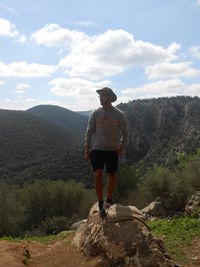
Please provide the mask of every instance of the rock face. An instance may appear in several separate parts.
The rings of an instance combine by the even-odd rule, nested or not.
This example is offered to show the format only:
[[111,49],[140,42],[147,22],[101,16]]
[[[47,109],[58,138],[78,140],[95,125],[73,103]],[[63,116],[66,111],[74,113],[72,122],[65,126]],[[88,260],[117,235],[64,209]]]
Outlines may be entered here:
[[200,217],[200,192],[196,192],[190,199],[187,204],[185,208],[185,211],[187,215],[192,215],[198,218]]
[[165,214],[165,209],[162,203],[159,199],[156,199],[147,206],[140,211],[148,217],[149,216],[164,216]]
[[117,204],[112,205],[107,211],[107,215],[105,219],[101,219],[99,215],[97,202],[91,209],[86,223],[80,226],[73,241],[74,245],[86,255],[95,257],[100,256],[104,259],[104,264],[100,266],[110,266],[151,267],[168,267],[177,266],[167,255],[164,247],[162,241],[155,238],[151,235],[149,227],[146,225],[144,216],[136,207],[130,206],[124,206]]
[[177,154],[182,153],[192,153],[196,151],[196,148],[200,147],[200,98],[196,97],[193,98],[189,97],[180,96],[176,97],[167,97],[155,99],[134,100],[124,104],[119,104],[117,107],[126,113],[129,129],[129,141],[125,152],[127,163],[134,164],[137,168],[137,172],[141,175],[146,172],[147,168],[151,168],[152,164],[157,164],[158,166],[169,167],[171,168],[176,166],[178,162]]

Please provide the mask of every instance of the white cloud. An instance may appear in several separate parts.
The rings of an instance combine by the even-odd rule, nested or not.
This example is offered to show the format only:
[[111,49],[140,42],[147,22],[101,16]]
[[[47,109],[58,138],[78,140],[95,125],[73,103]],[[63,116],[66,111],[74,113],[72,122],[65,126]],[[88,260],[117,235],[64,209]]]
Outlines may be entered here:
[[174,54],[180,49],[180,44],[173,43],[166,49],[161,46],[156,45],[146,42],[140,40],[136,41],[131,34],[123,30],[109,30],[102,34],[89,36],[82,32],[78,31],[73,31],[63,28],[56,24],[47,24],[41,29],[32,34],[32,39],[36,41],[37,44],[42,44],[51,47],[68,48],[68,55],[59,61],[59,65],[63,70],[66,73],[73,77],[80,77],[92,80],[96,80],[104,78],[104,77],[118,74],[122,72],[135,64],[154,64],[159,62],[175,60],[178,57]]
[[30,85],[23,83],[21,84],[17,84],[15,93],[20,94],[24,94],[27,89],[30,88]]
[[154,65],[148,66],[145,68],[145,72],[147,75],[149,80],[150,79],[170,78],[177,78],[182,77],[189,78],[193,78],[199,75],[200,75],[200,70],[191,67],[189,66],[193,63],[191,62],[181,62],[177,63],[163,62],[164,63],[159,63]]
[[7,65],[2,62],[0,62],[0,76],[11,77],[22,77],[26,78],[35,77],[39,77],[48,76],[53,73],[57,70],[57,67],[53,65],[45,65],[33,63],[32,64],[28,64],[25,62],[13,62]]
[[199,96],[200,98],[200,83],[198,84],[193,84],[189,86],[186,86],[185,91],[184,90],[185,95],[195,96]]
[[64,47],[68,48],[77,43],[81,42],[86,39],[87,39],[87,35],[82,32],[77,31],[73,30],[72,31],[65,28],[61,28],[59,25],[55,24],[46,24],[43,28],[35,32],[31,35],[31,39],[36,41],[35,42],[40,45],[42,44],[48,47]]
[[26,36],[22,34],[19,34],[19,33],[16,28],[15,24],[11,24],[8,20],[1,18],[0,19],[0,37],[8,37],[13,38],[20,42],[21,43],[27,42],[26,41]]
[[0,86],[5,84],[5,81],[1,81],[0,79]]
[[196,0],[196,2],[199,6],[200,4],[200,0]]
[[106,80],[104,81],[98,82],[96,83],[79,78],[63,79],[65,78],[56,78],[49,83],[54,86],[52,88],[50,91],[54,94],[58,96],[62,96],[66,97],[66,101],[67,100],[69,96],[71,100],[72,98],[72,104],[68,103],[68,106],[73,110],[79,110],[83,109],[85,110],[95,108],[99,105],[98,94],[97,96],[96,90],[103,87],[108,86],[110,86],[111,82]]
[[181,80],[177,79],[172,79],[174,80],[170,80],[164,81],[162,80],[154,83],[150,83],[145,85],[141,87],[133,88],[129,88],[122,90],[122,95],[131,97],[135,99],[140,98],[149,98],[160,97],[169,96],[167,97],[179,95],[183,94],[185,87],[185,85]]
[[191,54],[197,58],[200,59],[200,46],[192,46],[190,49]]
[[[135,41],[132,35],[122,30],[117,30],[115,31],[110,30],[98,36],[88,39],[81,43],[73,46],[70,54],[66,57],[60,60],[59,64],[69,76],[78,76],[93,80],[97,80],[107,76],[115,75],[121,73],[135,64],[149,64],[176,59],[175,55],[171,53],[172,49],[164,49],[163,47],[154,45],[153,44],[141,41]],[[176,50],[173,47],[173,52]]]
[[8,20],[1,18],[0,19],[0,36],[7,37],[16,38],[19,34],[17,30],[16,31],[16,27],[15,25],[10,23]]
[[[37,105],[55,105],[66,108],[72,110],[79,110],[77,105],[72,103],[67,104],[65,100],[65,102],[56,101],[47,99],[45,99],[27,98],[22,95],[16,95],[14,99],[8,98],[1,101],[0,99],[0,106],[2,109],[21,110],[26,110]],[[88,106],[86,106],[88,107],[84,109],[87,110],[92,107]]]
[[44,104],[55,104],[57,103],[48,100],[44,100],[32,98],[24,98],[26,97],[19,95],[21,96],[16,97],[13,99],[8,98],[2,101],[0,101],[0,104],[1,108],[5,109],[18,110],[25,110],[37,105]]

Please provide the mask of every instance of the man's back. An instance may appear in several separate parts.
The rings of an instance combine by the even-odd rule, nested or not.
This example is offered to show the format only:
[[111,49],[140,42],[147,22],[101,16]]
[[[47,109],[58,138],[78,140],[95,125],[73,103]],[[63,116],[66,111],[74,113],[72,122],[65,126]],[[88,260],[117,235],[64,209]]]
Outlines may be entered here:
[[[117,149],[121,143],[122,145],[127,142],[127,138],[128,134],[127,129],[125,116],[123,112],[116,108],[112,106],[110,108],[106,109],[105,109],[101,107],[94,111],[91,115],[89,120],[88,127],[86,135],[86,141],[91,138],[92,133],[94,135],[93,142],[93,149],[102,150],[106,150],[110,151],[117,150]],[[122,134],[122,139],[120,143],[120,138]]]

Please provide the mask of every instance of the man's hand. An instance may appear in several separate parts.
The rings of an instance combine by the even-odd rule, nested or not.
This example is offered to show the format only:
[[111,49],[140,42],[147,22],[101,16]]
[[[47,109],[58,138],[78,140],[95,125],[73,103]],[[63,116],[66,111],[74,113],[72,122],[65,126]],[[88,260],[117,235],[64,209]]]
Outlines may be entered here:
[[87,163],[89,163],[90,159],[89,147],[87,146],[86,145],[84,158]]
[[117,150],[118,157],[119,155],[120,157],[123,151],[123,147],[121,145]]

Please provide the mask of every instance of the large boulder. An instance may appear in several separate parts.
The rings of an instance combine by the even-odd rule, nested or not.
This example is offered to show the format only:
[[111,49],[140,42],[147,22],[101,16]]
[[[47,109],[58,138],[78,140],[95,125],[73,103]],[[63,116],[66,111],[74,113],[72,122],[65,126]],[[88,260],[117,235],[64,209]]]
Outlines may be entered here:
[[124,206],[116,203],[106,210],[107,214],[106,218],[102,220],[99,216],[98,207],[97,202],[91,209],[86,223],[81,225],[78,229],[73,242],[75,246],[87,256],[99,257],[100,255],[104,260],[102,266],[112,266],[152,267],[166,267],[179,266],[169,258],[163,245],[162,241],[152,236],[150,229],[146,223],[144,215],[135,207],[131,206]]
[[196,217],[199,218],[200,218],[200,192],[198,191],[193,195],[192,196],[189,200],[185,208],[185,211],[187,215],[191,216],[191,215]]

